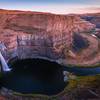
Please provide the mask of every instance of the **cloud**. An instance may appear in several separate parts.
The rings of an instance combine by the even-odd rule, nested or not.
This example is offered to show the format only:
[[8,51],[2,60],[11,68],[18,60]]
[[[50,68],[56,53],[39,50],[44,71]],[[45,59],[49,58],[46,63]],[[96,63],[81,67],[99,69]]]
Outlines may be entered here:
[[32,11],[47,12],[59,14],[65,14],[74,13],[78,14],[89,13],[95,13],[100,12],[100,6],[96,5],[89,5],[75,4],[69,4],[71,5],[67,4],[43,4],[45,5],[37,4],[31,4],[33,3],[27,4],[28,3],[22,4],[24,3],[16,4],[18,3],[14,4],[11,4],[11,2],[8,6],[8,3],[2,4],[4,3],[0,4],[0,8],[3,9],[4,7],[4,9],[19,10]]
[[95,10],[100,11],[100,7],[94,7],[96,8],[92,7],[94,8],[91,7],[87,9],[91,10]]
[[91,7],[83,9],[85,10],[92,13],[93,12],[98,13],[99,12],[100,14],[100,7]]

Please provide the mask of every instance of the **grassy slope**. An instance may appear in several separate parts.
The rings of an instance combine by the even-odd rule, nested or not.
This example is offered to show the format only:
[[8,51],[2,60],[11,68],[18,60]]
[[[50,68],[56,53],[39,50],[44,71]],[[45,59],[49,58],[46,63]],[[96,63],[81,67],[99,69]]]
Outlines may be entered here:
[[66,93],[68,98],[69,95],[69,98],[73,100],[73,99],[76,100],[79,98],[81,99],[86,98],[92,99],[91,98],[91,96],[96,97],[87,90],[91,90],[89,91],[93,90],[93,92],[97,94],[99,97],[100,95],[99,91],[100,93],[100,84],[99,86],[100,82],[100,75],[96,75],[94,76],[78,76],[77,79],[71,80],[69,80],[69,82],[68,87],[67,85],[63,92],[58,95],[58,96],[54,96],[53,99],[55,97],[56,99],[56,100],[61,97],[65,97],[64,96],[66,97]]

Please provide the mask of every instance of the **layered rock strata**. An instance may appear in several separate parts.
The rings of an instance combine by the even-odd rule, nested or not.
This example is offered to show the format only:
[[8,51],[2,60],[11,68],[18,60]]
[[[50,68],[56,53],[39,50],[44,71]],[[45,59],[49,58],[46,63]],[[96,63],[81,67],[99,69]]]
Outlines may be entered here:
[[71,48],[73,40],[73,35],[74,33],[89,32],[94,29],[95,29],[95,25],[81,19],[80,18],[80,17],[73,15],[58,15],[47,13],[28,12],[12,11],[6,11],[4,10],[0,12],[0,41],[5,44],[5,45],[7,49],[5,50],[6,54],[5,58],[8,60],[12,58],[17,56],[22,59],[25,58],[43,57],[46,58],[54,60],[65,59],[66,59],[67,54],[68,52]]

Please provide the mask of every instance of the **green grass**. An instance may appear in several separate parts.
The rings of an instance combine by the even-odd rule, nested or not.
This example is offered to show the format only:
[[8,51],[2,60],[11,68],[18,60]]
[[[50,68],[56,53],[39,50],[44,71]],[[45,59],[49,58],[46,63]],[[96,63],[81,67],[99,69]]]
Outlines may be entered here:
[[97,86],[99,89],[100,85],[99,87],[100,79],[100,75],[97,75],[93,76],[77,76],[77,78],[75,79],[70,79],[68,84],[65,88],[64,91],[63,91],[57,95],[56,96],[52,96],[56,98],[59,96],[59,97],[64,94],[69,94],[70,96],[70,93],[74,92],[72,91],[78,88],[76,87],[81,88],[79,87],[87,88],[85,87],[90,88],[95,88],[96,90]]

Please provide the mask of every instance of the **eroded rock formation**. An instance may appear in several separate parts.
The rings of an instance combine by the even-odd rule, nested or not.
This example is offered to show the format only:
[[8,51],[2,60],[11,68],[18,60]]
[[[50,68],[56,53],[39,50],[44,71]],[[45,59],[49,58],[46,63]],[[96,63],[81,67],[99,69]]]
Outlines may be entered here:
[[8,60],[12,58],[17,56],[20,58],[42,57],[44,57],[55,60],[60,59],[65,59],[66,57],[67,51],[71,49],[71,47],[73,39],[73,34],[76,33],[84,32],[88,32],[94,29],[95,29],[95,25],[81,19],[80,18],[80,17],[73,15],[58,15],[47,13],[28,12],[18,11],[9,11],[1,10],[0,13],[0,41],[5,44],[5,45],[7,49],[5,50],[6,52],[6,57],[4,57]]

